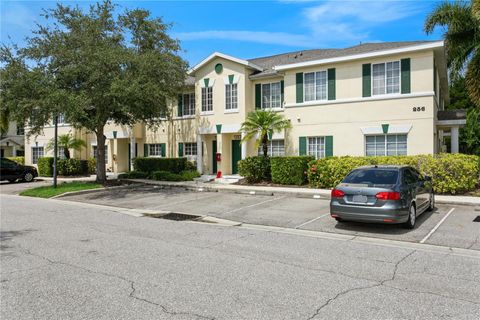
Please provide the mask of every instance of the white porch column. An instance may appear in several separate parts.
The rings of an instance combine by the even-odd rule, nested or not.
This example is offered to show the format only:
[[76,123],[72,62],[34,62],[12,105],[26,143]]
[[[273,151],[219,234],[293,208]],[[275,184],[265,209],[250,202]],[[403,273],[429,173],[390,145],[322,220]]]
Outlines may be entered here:
[[[241,144],[241,158],[242,160],[246,158],[247,156],[247,142],[243,142]],[[245,135],[245,134],[243,131],[241,134],[242,142],[243,140],[243,139]]]
[[12,156],[15,157],[16,155],[16,146],[14,143],[12,146]]
[[201,175],[203,172],[203,168],[202,141],[202,137],[200,133],[197,133],[196,144],[197,142],[197,153],[196,160],[197,170]]
[[452,127],[451,128],[451,153],[458,153],[459,151],[459,127],[455,126],[454,126]]
[[134,170],[133,164],[133,160],[135,156],[135,146],[136,138],[135,140],[134,130],[132,126],[130,129],[130,170]]

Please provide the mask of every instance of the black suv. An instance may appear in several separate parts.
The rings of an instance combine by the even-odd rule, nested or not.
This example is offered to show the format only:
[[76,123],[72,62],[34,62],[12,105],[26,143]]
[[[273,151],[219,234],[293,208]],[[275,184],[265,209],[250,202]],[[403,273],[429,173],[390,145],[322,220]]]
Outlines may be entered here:
[[0,158],[0,181],[8,180],[10,182],[14,182],[18,179],[28,182],[35,180],[33,179],[39,175],[36,168],[32,166],[27,166],[19,164],[11,160],[4,158]]

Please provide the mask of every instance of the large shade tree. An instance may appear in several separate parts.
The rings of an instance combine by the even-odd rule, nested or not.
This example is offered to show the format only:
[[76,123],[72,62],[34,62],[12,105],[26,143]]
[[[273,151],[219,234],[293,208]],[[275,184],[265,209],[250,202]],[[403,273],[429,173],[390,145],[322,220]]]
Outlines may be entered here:
[[451,78],[455,80],[464,74],[468,91],[470,98],[477,108],[480,108],[480,0],[473,0],[469,1],[460,1],[452,2],[446,1],[440,4],[430,13],[425,22],[425,31],[430,34],[438,26],[444,27],[445,31],[444,36],[447,53],[447,62],[449,69]]
[[[63,113],[67,122],[78,128],[84,128],[96,134],[99,158],[104,159],[105,142],[104,127],[108,121],[124,125],[133,125],[139,121],[155,127],[167,108],[167,101],[174,98],[184,83],[188,64],[178,55],[181,49],[178,41],[168,36],[169,26],[160,19],[151,17],[149,12],[141,9],[128,10],[116,15],[116,8],[109,0],[89,6],[86,12],[79,8],[57,4],[56,8],[44,12],[45,23],[38,25],[24,48],[2,45],[0,58],[2,63],[0,74],[2,81],[0,89],[1,113],[20,123],[25,122],[30,126],[28,135],[41,134],[44,125],[52,121],[55,115]],[[106,179],[105,163],[97,160],[97,181],[103,183]]]

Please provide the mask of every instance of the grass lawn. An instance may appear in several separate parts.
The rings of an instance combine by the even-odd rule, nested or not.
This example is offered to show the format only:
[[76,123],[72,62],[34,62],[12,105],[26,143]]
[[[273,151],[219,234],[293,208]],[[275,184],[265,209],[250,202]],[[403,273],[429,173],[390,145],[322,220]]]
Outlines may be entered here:
[[91,182],[74,182],[68,183],[58,184],[56,189],[51,186],[43,186],[25,190],[20,193],[20,195],[25,196],[37,197],[44,198],[48,198],[68,192],[100,188],[104,187],[100,184]]

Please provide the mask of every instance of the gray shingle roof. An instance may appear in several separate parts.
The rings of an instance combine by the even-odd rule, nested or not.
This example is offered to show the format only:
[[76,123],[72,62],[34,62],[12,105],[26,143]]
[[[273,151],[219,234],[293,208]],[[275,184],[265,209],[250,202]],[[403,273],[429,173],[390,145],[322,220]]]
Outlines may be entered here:
[[406,41],[402,42],[392,42],[370,43],[366,43],[346,48],[334,49],[319,49],[305,50],[292,52],[270,56],[250,59],[248,61],[265,69],[261,72],[257,72],[250,76],[250,79],[260,78],[277,74],[273,67],[276,66],[316,60],[340,57],[365,53],[399,48],[430,43],[436,41]]

